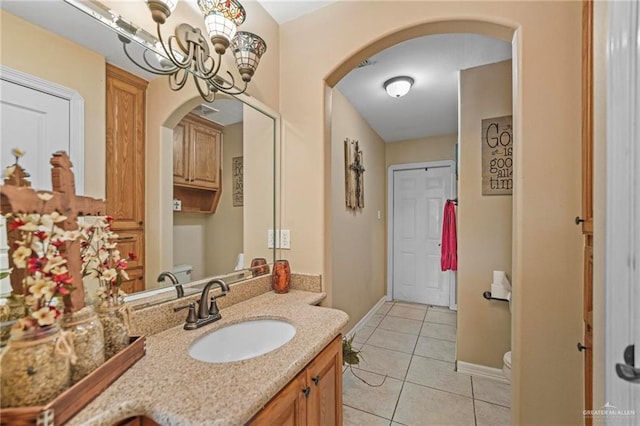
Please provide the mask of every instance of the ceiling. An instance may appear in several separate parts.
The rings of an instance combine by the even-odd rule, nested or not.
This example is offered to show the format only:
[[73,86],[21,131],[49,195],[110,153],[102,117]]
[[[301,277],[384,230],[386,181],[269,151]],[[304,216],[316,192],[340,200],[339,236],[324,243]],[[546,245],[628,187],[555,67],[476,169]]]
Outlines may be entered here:
[[[391,142],[457,133],[458,115],[458,74],[460,70],[497,62],[511,58],[512,52],[510,43],[487,37],[471,34],[444,34],[421,37],[400,43],[373,56],[366,61],[372,65],[354,69],[338,83],[337,87],[383,140]],[[335,1],[284,0],[258,0],[277,22],[281,24],[312,12]],[[412,90],[402,98],[390,98],[383,89],[383,83],[390,78],[407,74],[415,80]]]
[[[443,34],[427,36],[406,41],[385,50],[368,59],[371,65],[354,69],[335,86],[342,92],[385,142],[392,142],[457,132],[458,70],[500,61],[511,58],[511,47],[510,43],[482,36],[469,34]],[[4,9],[64,37],[72,40],[104,55],[107,61],[149,80],[157,77],[139,69],[122,54],[122,44],[117,41],[110,28],[100,25],[85,15],[59,0],[55,1],[4,1],[0,5]],[[296,18],[331,3],[331,1],[300,1],[258,0],[279,23]],[[395,99],[388,96],[382,86],[385,80],[400,75],[408,75],[416,81],[407,96]],[[220,124],[226,125],[241,120],[237,115],[239,107],[235,107],[236,116],[220,118]]]

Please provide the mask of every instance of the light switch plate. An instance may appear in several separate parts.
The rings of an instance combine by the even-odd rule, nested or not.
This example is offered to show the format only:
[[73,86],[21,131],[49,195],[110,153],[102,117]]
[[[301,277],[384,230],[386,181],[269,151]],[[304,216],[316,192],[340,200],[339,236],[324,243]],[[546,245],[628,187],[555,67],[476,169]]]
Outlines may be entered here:
[[270,249],[274,248],[274,230],[269,228],[268,233],[267,247]]
[[287,230],[283,229],[284,230],[280,230],[280,248],[285,249],[290,249],[290,242],[291,244],[290,237],[290,230],[286,229]]

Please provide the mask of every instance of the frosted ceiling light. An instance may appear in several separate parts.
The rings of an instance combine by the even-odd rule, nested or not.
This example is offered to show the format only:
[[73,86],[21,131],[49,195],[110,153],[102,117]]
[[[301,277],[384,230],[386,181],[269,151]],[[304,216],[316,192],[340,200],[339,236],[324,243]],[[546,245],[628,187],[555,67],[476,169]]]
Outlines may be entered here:
[[383,86],[389,96],[396,98],[402,97],[408,93],[410,89],[414,82],[413,78],[406,76],[398,76],[390,79],[385,82]]

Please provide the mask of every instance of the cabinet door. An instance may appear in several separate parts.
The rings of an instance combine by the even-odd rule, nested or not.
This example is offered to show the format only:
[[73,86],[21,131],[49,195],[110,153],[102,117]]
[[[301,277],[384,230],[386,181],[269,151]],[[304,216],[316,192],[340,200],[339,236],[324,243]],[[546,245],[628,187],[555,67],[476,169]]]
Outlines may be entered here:
[[[276,425],[281,426],[296,426],[307,425],[306,421],[307,399],[304,392],[307,387],[305,371],[303,371],[275,396],[248,424],[252,426],[271,426]],[[313,424],[318,426],[318,423]]]
[[311,425],[342,426],[342,337],[338,336],[310,363],[306,370],[307,382],[311,389],[307,403],[307,423]]
[[106,94],[106,186],[107,214],[113,216],[112,230],[119,235],[118,247],[123,257],[132,251],[138,259],[128,265],[127,272],[133,278],[123,285],[123,290],[130,292],[144,290],[143,274],[144,256],[145,174],[144,170],[145,158],[144,148],[145,136],[145,94],[147,82],[127,72],[107,64]]
[[218,189],[220,186],[219,176],[220,166],[221,142],[221,133],[216,129],[196,123],[190,124],[190,140],[191,144],[190,161],[191,170],[190,171],[191,185],[205,188]]
[[182,121],[173,129],[173,175],[175,184],[187,184],[190,180],[188,167],[189,153],[189,147],[188,138],[189,132],[187,122]]

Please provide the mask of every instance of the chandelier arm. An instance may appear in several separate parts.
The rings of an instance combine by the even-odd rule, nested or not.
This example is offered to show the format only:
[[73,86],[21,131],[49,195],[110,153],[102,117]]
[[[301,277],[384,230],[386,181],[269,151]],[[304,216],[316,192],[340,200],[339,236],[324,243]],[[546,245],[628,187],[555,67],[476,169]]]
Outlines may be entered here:
[[175,54],[173,53],[173,49],[172,45],[175,41],[175,36],[170,36],[165,44],[163,36],[162,38],[161,24],[157,23],[157,33],[159,42],[168,59],[178,68],[185,69],[189,68],[190,64],[190,60],[191,56],[187,55],[184,60],[184,62],[176,58]]
[[[215,95],[216,93],[206,81],[199,78],[195,75],[192,75],[193,79],[194,79],[194,83],[201,97],[207,102],[213,102],[215,99]],[[204,82],[206,86],[206,91],[203,91],[201,84]]]
[[[210,56],[206,59],[202,61],[201,57],[199,58],[202,62],[199,66],[201,66],[202,70],[204,71],[201,76],[205,80],[210,80],[214,78],[218,73],[220,69],[222,61],[222,55],[218,54],[217,61]],[[213,64],[209,70],[205,70],[205,64],[208,58],[212,60]]]
[[123,49],[126,56],[136,65],[143,70],[153,74],[160,75],[171,75],[174,70],[161,70],[156,68],[149,63],[146,58],[145,55],[147,51],[145,49],[145,54],[143,54],[143,58],[147,66],[143,65],[140,63],[130,55],[126,47],[128,43],[123,43]]
[[176,72],[179,68],[174,66],[170,69],[158,68],[150,62],[147,56],[147,55],[149,51],[150,50],[146,49],[143,54],[143,59],[145,63],[148,68],[147,71],[153,72],[154,74],[163,75],[170,75]]
[[231,83],[227,86],[224,85],[218,82],[214,79],[210,80],[210,81],[217,90],[223,93],[230,95],[238,95],[243,93],[247,90],[248,86],[248,82],[244,82],[244,88],[241,89],[235,86],[235,80],[232,74],[228,70],[227,73],[231,79]]
[[[169,85],[172,91],[176,91],[181,90],[185,85],[188,77],[190,73],[186,70],[181,68],[174,73],[169,76]],[[177,79],[179,75],[181,75],[181,79]]]

